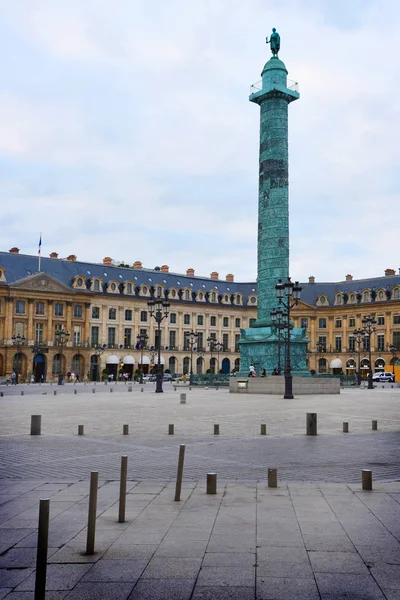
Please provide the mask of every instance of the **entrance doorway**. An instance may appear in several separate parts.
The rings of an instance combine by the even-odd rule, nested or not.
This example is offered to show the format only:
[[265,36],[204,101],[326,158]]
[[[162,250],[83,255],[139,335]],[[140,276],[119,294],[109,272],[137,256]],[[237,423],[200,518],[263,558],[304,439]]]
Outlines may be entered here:
[[45,381],[45,366],[46,366],[44,354],[38,353],[34,356],[33,361],[33,373],[35,380],[36,383],[43,382]]

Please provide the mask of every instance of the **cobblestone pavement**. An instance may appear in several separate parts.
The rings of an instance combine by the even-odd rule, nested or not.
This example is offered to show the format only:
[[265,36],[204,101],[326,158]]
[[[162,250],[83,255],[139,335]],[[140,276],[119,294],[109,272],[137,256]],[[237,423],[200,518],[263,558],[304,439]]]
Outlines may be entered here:
[[[0,443],[3,450],[3,458],[0,465],[0,478],[51,477],[86,478],[91,470],[98,470],[103,477],[113,479],[118,477],[121,453],[129,456],[130,476],[136,479],[174,478],[179,444],[186,444],[185,478],[197,480],[209,469],[230,480],[263,480],[268,466],[279,467],[280,479],[287,481],[314,481],[357,482],[362,468],[372,468],[375,479],[400,478],[400,390],[347,390],[338,396],[310,396],[288,401],[279,397],[235,394],[229,394],[227,390],[185,390],[188,404],[180,404],[180,390],[175,392],[169,383],[164,394],[154,394],[154,385],[134,386],[131,393],[124,384],[111,387],[107,386],[42,386],[39,394],[5,396],[0,399]],[[318,437],[305,436],[306,412],[318,412]],[[29,436],[31,414],[42,414],[42,436]],[[350,434],[342,434],[342,421],[349,421]],[[267,423],[267,436],[260,436],[260,423]],[[122,436],[122,424],[129,424],[130,436]],[[85,426],[85,435],[77,437],[78,424]],[[372,432],[371,420],[378,419],[378,432]],[[168,435],[168,424],[175,424],[175,435]],[[214,424],[220,424],[220,436],[213,435]]]
[[[234,395],[224,390],[177,390],[166,384],[164,394],[154,394],[154,385],[134,386],[130,393],[127,386],[85,386],[0,388],[5,395],[0,398],[0,599],[33,600],[34,590],[39,498],[50,497],[51,512],[46,600],[230,600],[400,599],[400,390],[345,390],[340,396],[300,397],[288,402],[279,397]],[[91,470],[99,470],[95,555],[85,555],[89,481]],[[128,485],[126,523],[117,523],[120,455],[128,454]],[[174,481],[180,442],[186,445],[184,478],[181,502],[174,502]],[[305,436],[305,413],[318,413],[318,437]],[[205,495],[205,474],[211,470],[218,473],[218,494]],[[374,491],[360,491],[361,468],[373,469]],[[29,436],[31,414],[42,414],[42,436]],[[265,483],[268,467],[278,467],[279,487],[271,490]],[[349,421],[350,433],[342,434],[342,421]],[[267,436],[260,436],[260,423],[267,423]],[[85,424],[85,436],[77,436],[78,424]],[[378,431],[371,432],[371,419],[378,419]],[[130,425],[130,435],[122,435],[122,424]],[[179,402],[181,392],[187,393],[187,405]],[[214,423],[220,424],[220,436],[213,435]],[[168,435],[168,424],[175,424],[175,435]]]

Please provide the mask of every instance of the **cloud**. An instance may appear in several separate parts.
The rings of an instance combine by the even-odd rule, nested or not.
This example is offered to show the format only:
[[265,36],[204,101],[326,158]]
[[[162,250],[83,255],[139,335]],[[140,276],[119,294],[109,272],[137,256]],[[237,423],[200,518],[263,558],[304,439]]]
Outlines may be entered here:
[[107,255],[127,260],[138,258],[151,267],[166,261],[174,272],[193,267],[197,273],[233,271],[237,279],[248,280],[256,276],[259,109],[246,100],[250,84],[257,80],[269,53],[263,39],[275,25],[282,36],[281,56],[288,68],[290,78],[300,82],[301,99],[289,106],[291,241],[291,271],[295,279],[305,279],[312,273],[320,280],[339,280],[350,268],[356,277],[379,276],[388,265],[388,243],[396,243],[397,229],[393,214],[398,203],[400,185],[397,171],[400,103],[395,93],[398,59],[397,44],[400,10],[391,0],[357,0],[353,3],[318,0],[249,1],[223,0],[192,4],[177,0],[147,4],[133,0],[67,0],[22,0],[17,3],[0,3],[2,56],[13,57],[4,68],[0,96],[0,150],[3,159],[1,191],[4,201],[3,249],[17,244],[24,252],[36,252],[37,231],[43,231],[43,252],[57,250],[64,256],[74,251],[82,260],[99,261]]

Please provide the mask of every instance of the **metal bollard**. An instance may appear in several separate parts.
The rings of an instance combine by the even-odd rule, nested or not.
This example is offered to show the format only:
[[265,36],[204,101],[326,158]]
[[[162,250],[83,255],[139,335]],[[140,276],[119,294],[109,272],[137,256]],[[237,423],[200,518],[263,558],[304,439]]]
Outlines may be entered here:
[[267,434],[266,425],[267,424],[261,424],[261,429],[260,433],[261,435],[265,435]]
[[111,394],[113,392],[113,388],[111,386],[109,390],[110,392]]
[[373,431],[377,431],[378,427],[378,421],[376,420],[372,420],[372,429]]
[[84,435],[84,425],[78,425],[78,435]]
[[24,392],[25,391],[21,390],[20,395],[23,396],[24,396]]
[[121,458],[120,486],[119,507],[119,515],[118,522],[122,523],[125,522],[126,498],[127,476],[127,472],[128,456],[124,454]]
[[124,424],[123,427],[123,435],[129,435],[129,424]]
[[40,499],[39,513],[38,532],[37,554],[36,561],[35,589],[34,598],[36,600],[45,600],[47,563],[48,549],[49,518],[50,504],[50,499]]
[[128,386],[128,392],[132,392],[132,386]]
[[185,449],[185,445],[181,444],[180,447],[179,453],[177,473],[176,484],[175,497],[175,501],[180,501],[181,495],[181,490],[183,473],[184,461]]
[[214,424],[214,435],[219,435],[220,431],[219,430],[219,424]]
[[209,494],[216,494],[217,492],[217,474],[215,473],[208,473],[207,476],[207,484],[206,493]]
[[57,394],[57,390],[54,390],[53,393],[54,396],[58,395]]
[[98,480],[98,472],[91,472],[90,481],[89,505],[88,516],[87,540],[86,549],[86,554],[94,554],[95,538],[96,515],[97,509],[97,502]]
[[142,386],[141,391],[142,393],[144,390]]
[[307,413],[306,416],[306,434],[309,435],[317,435],[317,413]]
[[174,435],[174,424],[169,424],[168,430],[168,434],[170,435]]
[[74,394],[76,395],[77,394],[77,390],[75,388],[74,390]]
[[348,433],[349,431],[349,423],[347,422],[343,422],[343,433]]
[[94,394],[96,390],[93,388],[92,391],[93,395]]
[[33,435],[41,435],[41,415],[31,415],[31,429],[30,434]]
[[362,469],[362,489],[367,491],[371,491],[372,489],[372,472],[373,471],[364,469],[363,471]]
[[4,393],[2,392],[0,392],[0,397],[4,397]]
[[277,469],[275,468],[268,468],[268,487],[272,488],[276,488],[277,486]]
[[182,404],[186,404],[186,393],[181,393],[180,396],[180,403]]

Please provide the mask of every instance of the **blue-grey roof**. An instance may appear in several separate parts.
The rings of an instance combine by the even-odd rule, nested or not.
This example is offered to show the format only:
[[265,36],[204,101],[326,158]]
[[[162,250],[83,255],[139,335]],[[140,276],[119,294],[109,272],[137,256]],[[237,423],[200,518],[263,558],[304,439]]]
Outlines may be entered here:
[[[125,268],[94,263],[42,257],[41,262],[41,271],[50,275],[67,286],[71,287],[75,277],[82,276],[89,282],[91,278],[100,277],[106,286],[107,282],[116,281],[120,283],[131,281],[136,287],[146,284],[150,286],[162,285],[167,289],[174,288],[178,289],[190,288],[195,292],[201,291],[208,292],[215,291],[220,295],[241,293],[243,297],[243,302],[246,307],[248,297],[257,292],[257,282],[228,282],[224,280],[213,280],[207,277],[189,276],[170,272],[164,273],[157,269],[141,269]],[[302,287],[301,301],[315,306],[319,298],[322,294],[326,296],[330,307],[334,304],[336,294],[340,292],[348,296],[353,292],[360,296],[365,289],[374,292],[384,289],[386,296],[385,300],[391,300],[391,291],[394,286],[400,286],[400,274],[374,278],[336,282],[301,283]],[[23,279],[38,272],[38,256],[0,252],[0,266],[5,269],[7,284]]]

